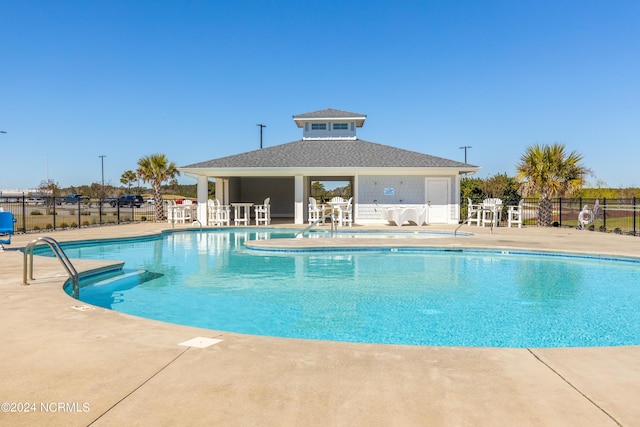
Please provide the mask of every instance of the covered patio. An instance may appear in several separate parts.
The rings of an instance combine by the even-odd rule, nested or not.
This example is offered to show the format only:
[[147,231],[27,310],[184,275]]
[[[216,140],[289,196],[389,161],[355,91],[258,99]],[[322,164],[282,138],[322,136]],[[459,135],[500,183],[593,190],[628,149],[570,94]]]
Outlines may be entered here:
[[358,139],[355,130],[363,126],[366,115],[330,109],[293,116],[295,124],[303,130],[303,139],[248,152],[192,164],[177,168],[184,174],[198,180],[198,218],[206,218],[208,181],[215,180],[217,199],[224,205],[242,202],[261,204],[268,196],[271,201],[271,214],[274,218],[289,219],[295,224],[303,224],[307,218],[308,199],[312,194],[312,183],[316,181],[345,181],[350,182],[354,221],[361,223],[385,223],[385,208],[396,206],[424,208],[426,212],[426,223],[453,224],[459,221],[460,190],[459,183],[461,175],[476,173],[480,167],[451,160]]

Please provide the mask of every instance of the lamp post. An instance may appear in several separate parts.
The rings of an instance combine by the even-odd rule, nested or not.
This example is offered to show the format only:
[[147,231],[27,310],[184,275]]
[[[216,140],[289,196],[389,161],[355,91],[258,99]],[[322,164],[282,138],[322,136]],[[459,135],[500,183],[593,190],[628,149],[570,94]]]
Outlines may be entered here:
[[471,146],[461,146],[463,147],[459,147],[459,149],[464,149],[464,163],[467,164],[467,149],[472,148]]
[[267,126],[263,124],[257,124],[256,126],[260,127],[260,149],[264,148],[263,147],[262,137],[263,135],[263,128],[264,128]]

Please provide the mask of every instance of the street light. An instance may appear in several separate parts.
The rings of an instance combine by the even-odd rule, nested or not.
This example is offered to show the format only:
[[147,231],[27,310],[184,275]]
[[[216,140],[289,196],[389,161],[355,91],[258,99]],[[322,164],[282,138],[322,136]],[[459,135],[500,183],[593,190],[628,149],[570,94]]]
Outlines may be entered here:
[[264,148],[263,147],[262,139],[263,133],[263,128],[264,128],[267,126],[263,124],[258,124],[255,126],[259,126],[260,128],[260,149]]
[[471,146],[461,146],[463,147],[459,147],[459,149],[464,149],[464,163],[467,164],[467,149],[472,148]]

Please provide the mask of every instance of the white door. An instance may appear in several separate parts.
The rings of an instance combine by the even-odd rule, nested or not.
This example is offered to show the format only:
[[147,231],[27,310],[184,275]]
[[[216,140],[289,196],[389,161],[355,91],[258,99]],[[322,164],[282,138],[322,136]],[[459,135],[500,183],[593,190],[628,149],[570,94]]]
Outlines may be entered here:
[[427,178],[426,180],[427,224],[439,224],[448,223],[449,201],[449,179],[431,179]]

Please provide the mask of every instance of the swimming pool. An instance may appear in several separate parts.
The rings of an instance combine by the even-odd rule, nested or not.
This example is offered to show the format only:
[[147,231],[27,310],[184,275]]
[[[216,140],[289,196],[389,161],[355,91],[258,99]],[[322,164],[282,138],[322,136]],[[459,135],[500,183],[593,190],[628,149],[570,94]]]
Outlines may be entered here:
[[157,238],[132,239],[99,244],[92,242],[63,246],[69,257],[124,260],[126,269],[120,281],[110,277],[96,277],[83,281],[79,297],[82,301],[135,315],[174,323],[248,334],[355,342],[446,346],[551,347],[640,345],[640,262],[631,259],[621,260],[583,256],[566,256],[509,251],[396,248],[296,251],[256,251],[245,249],[245,240],[292,237],[292,231],[269,229],[226,229],[216,231],[167,233]]

